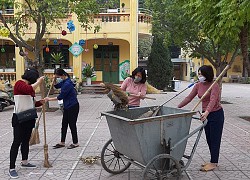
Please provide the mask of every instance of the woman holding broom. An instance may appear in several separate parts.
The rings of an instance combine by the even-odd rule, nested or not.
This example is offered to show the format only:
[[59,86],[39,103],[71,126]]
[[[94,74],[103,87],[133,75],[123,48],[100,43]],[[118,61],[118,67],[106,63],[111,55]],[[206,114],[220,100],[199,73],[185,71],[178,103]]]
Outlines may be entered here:
[[47,97],[43,99],[46,101],[52,101],[63,100],[64,106],[63,116],[62,120],[61,137],[61,142],[55,145],[53,149],[65,147],[65,142],[68,126],[69,126],[71,131],[73,143],[68,147],[68,149],[72,149],[77,147],[79,146],[78,141],[77,129],[76,124],[79,112],[79,104],[77,99],[77,95],[76,91],[74,87],[75,86],[71,80],[69,74],[64,71],[63,69],[59,68],[57,69],[56,69],[54,74],[54,78],[58,78],[60,82],[55,85],[54,87],[58,89],[61,88],[61,92],[60,92],[59,96],[50,98],[51,97]]
[[[36,166],[28,162],[29,146],[29,141],[31,136],[32,130],[35,125],[35,120],[36,119],[27,121],[20,123],[17,118],[13,114],[12,121],[13,133],[14,137],[13,142],[11,146],[10,153],[10,165],[9,174],[11,178],[18,178],[18,174],[16,170],[15,169],[16,158],[17,158],[19,146],[21,145],[21,153],[22,155],[21,168],[36,168]],[[35,90],[43,81],[44,77],[39,78],[39,74],[37,70],[33,68],[31,68],[26,70],[24,74],[22,76],[22,80],[18,80],[15,84],[14,88],[15,110],[16,111],[18,111],[18,103],[22,106],[26,106],[28,104],[25,102],[18,102],[18,96],[21,95],[29,95],[24,97],[26,97],[32,99],[35,97]],[[36,107],[41,106],[44,102],[44,100],[34,102]]]
[[[200,170],[203,171],[212,171],[217,167],[219,156],[220,147],[223,128],[224,120],[224,112],[221,106],[220,101],[220,88],[217,82],[208,94],[202,101],[202,110],[203,114],[201,115],[201,119],[203,122],[207,118],[208,122],[204,129],[205,131],[207,143],[209,147],[211,158],[209,163],[203,164]],[[204,65],[199,68],[199,73],[198,77],[200,82],[195,85],[191,92],[178,106],[180,108],[186,105],[197,95],[200,99],[206,91],[210,87],[213,82],[214,75],[212,66]]]
[[124,82],[122,83],[121,88],[124,91],[129,95],[128,98],[129,102],[128,103],[128,107],[130,108],[139,107],[140,105],[140,99],[142,99],[145,97],[147,89],[147,87],[145,83],[146,81],[146,74],[145,70],[141,67],[137,67],[132,73],[132,74],[130,77],[126,78]]

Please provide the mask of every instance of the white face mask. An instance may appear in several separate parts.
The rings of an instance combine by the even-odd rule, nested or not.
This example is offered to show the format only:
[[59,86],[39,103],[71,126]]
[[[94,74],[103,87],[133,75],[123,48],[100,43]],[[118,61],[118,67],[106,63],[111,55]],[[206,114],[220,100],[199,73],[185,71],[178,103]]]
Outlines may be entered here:
[[63,79],[61,78],[56,78],[56,82],[59,83],[63,81]]
[[203,76],[199,76],[198,79],[200,80],[198,81],[202,83],[207,82],[205,80],[207,79]]
[[141,77],[135,76],[134,82],[137,83],[141,81],[143,79]]

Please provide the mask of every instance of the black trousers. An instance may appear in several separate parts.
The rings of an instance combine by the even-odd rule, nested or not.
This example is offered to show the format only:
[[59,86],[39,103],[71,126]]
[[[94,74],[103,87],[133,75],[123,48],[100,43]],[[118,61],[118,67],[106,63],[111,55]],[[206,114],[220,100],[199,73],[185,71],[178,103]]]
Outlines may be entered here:
[[207,118],[208,122],[206,126],[205,127],[205,131],[207,143],[208,144],[211,156],[211,158],[210,162],[213,163],[218,163],[220,148],[222,134],[224,122],[224,113],[223,109],[220,109],[220,110],[213,112],[209,113],[208,117]]
[[[29,142],[31,135],[33,127],[34,129],[35,123],[35,119],[30,121],[24,122],[20,124],[15,122],[16,121],[16,120],[12,118],[12,125],[13,124],[14,124],[13,128],[13,133],[14,137],[13,142],[11,146],[10,153],[10,169],[14,169],[15,167],[16,160],[18,153],[18,151],[21,144],[21,148],[22,160],[26,160],[28,159],[29,147]],[[15,123],[14,123],[13,123],[14,120]]]
[[77,130],[76,124],[79,112],[79,103],[77,103],[77,104],[73,106],[68,109],[64,109],[62,122],[61,135],[61,142],[65,142],[68,126],[69,125],[71,131],[73,143],[76,144],[78,143],[78,139]]

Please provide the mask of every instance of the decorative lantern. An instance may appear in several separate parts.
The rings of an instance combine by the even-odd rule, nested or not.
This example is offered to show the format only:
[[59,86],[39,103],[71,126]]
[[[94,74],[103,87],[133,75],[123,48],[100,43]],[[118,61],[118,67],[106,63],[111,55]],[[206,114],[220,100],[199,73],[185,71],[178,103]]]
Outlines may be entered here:
[[68,20],[67,27],[69,29],[70,33],[75,30],[75,25],[74,25],[72,20],[70,20],[69,22]]
[[46,40],[47,45],[50,41],[49,39],[46,39]]
[[79,39],[79,45],[82,46],[85,44],[85,40],[81,39],[80,41]]
[[49,52],[49,47],[46,47],[45,51],[48,52]]
[[63,47],[63,43],[59,43],[60,48],[62,45]]
[[3,46],[1,49],[2,54],[3,53],[5,53],[5,50]]
[[58,43],[57,39],[54,39],[53,42],[55,45]]
[[94,49],[98,49],[98,45],[96,44],[94,44],[93,47]]
[[7,37],[10,35],[10,31],[5,27],[1,27],[3,28],[0,28],[0,36]]
[[67,33],[64,29],[62,32],[63,37],[64,36],[68,34]]

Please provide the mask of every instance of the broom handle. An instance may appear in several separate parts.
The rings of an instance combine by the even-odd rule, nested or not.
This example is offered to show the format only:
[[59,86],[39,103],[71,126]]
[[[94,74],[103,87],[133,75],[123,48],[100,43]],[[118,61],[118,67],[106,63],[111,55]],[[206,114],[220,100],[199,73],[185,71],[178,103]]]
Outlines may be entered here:
[[[46,97],[48,97],[52,88],[53,84],[55,80],[54,77],[51,84],[51,85]],[[40,113],[39,117],[36,123],[36,125],[37,127],[39,123],[42,115],[44,113]]]
[[227,65],[217,78],[215,80],[206,91],[197,103],[193,108],[191,111],[194,111],[202,101],[204,98],[209,92],[213,87],[220,79],[226,72],[229,68],[230,70],[230,66],[228,65]]
[[[156,98],[146,96],[142,97],[145,99],[149,99],[156,100]],[[136,94],[129,94],[129,96],[138,97]]]

